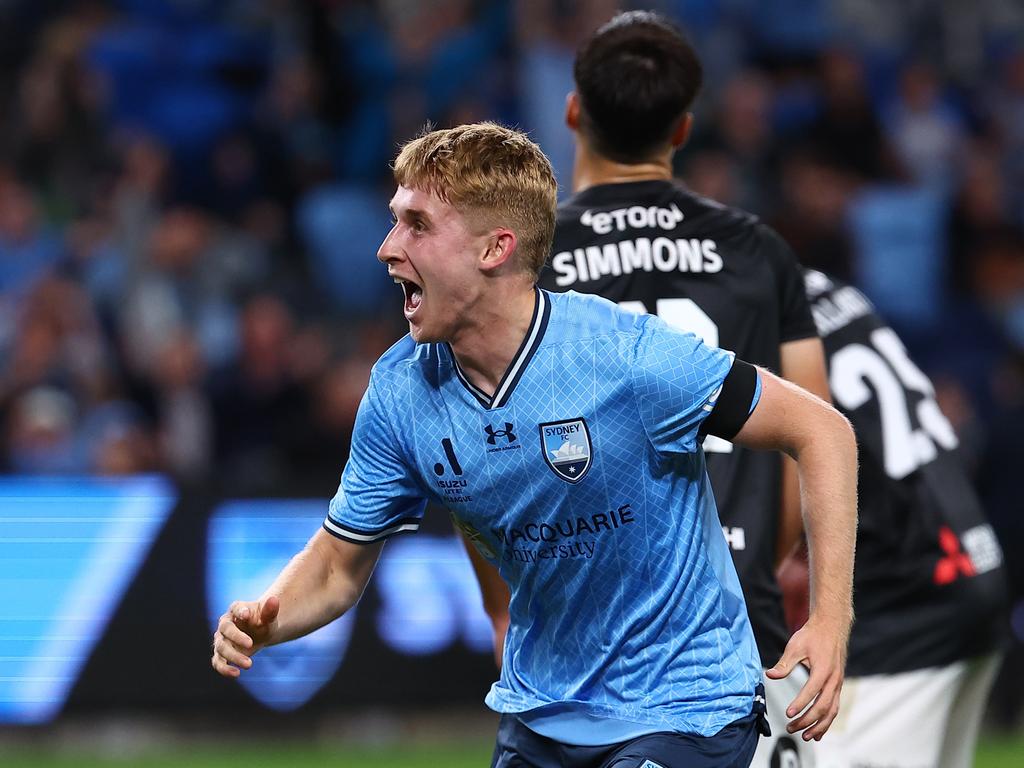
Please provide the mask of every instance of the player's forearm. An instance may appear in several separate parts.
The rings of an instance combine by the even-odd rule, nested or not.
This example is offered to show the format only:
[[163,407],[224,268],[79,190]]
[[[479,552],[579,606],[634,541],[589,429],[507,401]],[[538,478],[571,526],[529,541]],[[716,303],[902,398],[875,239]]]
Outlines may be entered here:
[[322,540],[322,536],[316,536],[289,563],[266,591],[261,599],[276,594],[282,605],[268,645],[278,644],[307,634],[337,619],[353,606],[360,596],[370,573],[351,572],[339,562],[336,555]]
[[733,441],[751,448],[782,450],[797,461],[804,520],[811,556],[811,600],[812,618],[834,622],[843,631],[848,631],[852,612],[852,571],[856,525],[856,489],[857,467],[856,442],[852,428],[843,415],[819,398],[761,369],[762,393],[759,403]]
[[509,612],[510,590],[494,566],[487,562],[462,532],[461,537],[479,585],[484,609],[491,621],[494,635],[494,650],[496,663],[500,670],[502,660],[504,641],[510,621]]
[[775,567],[778,568],[795,549],[802,538],[804,528],[801,508],[799,470],[795,462],[787,456],[782,455],[781,508],[779,519],[779,528],[777,533]]
[[832,622],[847,631],[852,620],[852,576],[856,533],[857,477],[857,454],[855,436],[848,422],[836,411],[830,409],[830,418],[819,421],[814,435],[800,446],[796,455],[800,480],[802,508],[810,558],[810,617]]
[[[831,398],[823,344],[819,338],[815,337],[786,342],[780,346],[780,370],[782,377],[821,399],[827,403],[831,403]],[[793,551],[802,538],[803,526],[798,469],[795,463],[787,457],[782,460],[782,503],[777,540],[776,566],[780,565]]]

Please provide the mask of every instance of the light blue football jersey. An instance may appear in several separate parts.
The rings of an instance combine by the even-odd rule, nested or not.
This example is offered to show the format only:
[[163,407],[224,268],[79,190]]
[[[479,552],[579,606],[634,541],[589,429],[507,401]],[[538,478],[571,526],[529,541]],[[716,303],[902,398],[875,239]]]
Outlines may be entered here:
[[544,712],[544,707],[596,717],[709,736],[750,711],[761,669],[739,584],[723,537],[706,471],[699,432],[732,365],[732,355],[668,326],[655,316],[632,314],[597,296],[539,292],[530,329],[493,398],[473,386],[461,372],[448,345],[400,340],[376,363],[356,421],[350,458],[324,525],[332,534],[354,542],[369,542],[418,527],[427,500],[449,509],[456,524],[510,584],[510,622],[500,679],[487,695],[487,705],[500,712]]

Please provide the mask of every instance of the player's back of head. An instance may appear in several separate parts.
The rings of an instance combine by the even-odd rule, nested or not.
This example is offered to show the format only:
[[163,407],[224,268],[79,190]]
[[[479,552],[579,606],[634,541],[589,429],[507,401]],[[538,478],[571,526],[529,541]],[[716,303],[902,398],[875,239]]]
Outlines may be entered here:
[[519,238],[520,264],[536,276],[544,264],[550,250],[554,229],[557,201],[557,182],[550,162],[537,145],[524,133],[488,121],[446,129],[428,130],[403,146],[393,165],[395,181],[401,186],[429,191],[483,227],[506,226],[514,230]]
[[634,11],[620,14],[598,29],[579,49],[574,64],[574,77],[581,106],[580,129],[596,151],[618,162],[633,163],[642,161],[670,142],[672,133],[686,114],[702,84],[702,68],[696,53],[679,29],[662,16],[652,12]]

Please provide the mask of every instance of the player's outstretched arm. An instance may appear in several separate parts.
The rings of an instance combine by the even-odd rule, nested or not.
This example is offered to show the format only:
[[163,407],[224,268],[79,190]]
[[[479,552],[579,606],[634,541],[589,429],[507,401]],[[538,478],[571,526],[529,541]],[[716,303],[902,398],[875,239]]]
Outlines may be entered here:
[[803,731],[804,740],[820,739],[837,715],[846,657],[846,649],[852,618],[852,574],[856,529],[856,497],[857,457],[855,435],[847,420],[826,402],[759,368],[762,384],[761,400],[734,441],[752,448],[779,449],[797,460],[811,568],[811,608],[808,623],[791,638],[780,661],[766,673],[772,680],[787,676],[797,664],[806,664],[811,672],[808,681],[787,710],[789,732]]
[[497,668],[501,669],[504,644],[510,620],[509,612],[510,592],[507,585],[493,565],[486,560],[466,537],[465,534],[460,533],[464,545],[480,587],[484,610],[492,622],[494,651]]
[[310,539],[305,548],[294,557],[258,601],[235,601],[220,618],[213,640],[212,667],[222,675],[233,678],[253,665],[252,656],[262,648],[302,636],[338,618],[358,600],[371,574],[383,544],[358,545],[339,539],[321,529]]

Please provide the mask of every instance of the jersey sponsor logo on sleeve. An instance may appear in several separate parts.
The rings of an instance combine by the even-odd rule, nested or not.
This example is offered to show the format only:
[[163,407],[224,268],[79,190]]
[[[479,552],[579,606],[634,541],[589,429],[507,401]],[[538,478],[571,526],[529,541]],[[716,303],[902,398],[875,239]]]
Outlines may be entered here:
[[942,526],[939,531],[938,543],[945,555],[936,563],[933,575],[934,584],[941,586],[952,583],[960,577],[971,577],[993,570],[1002,564],[1002,553],[993,531],[989,525],[984,524],[967,530],[959,537],[947,526]]
[[562,421],[539,424],[542,452],[546,463],[557,476],[570,483],[575,484],[579,482],[587,475],[592,463],[592,446],[588,428],[584,418],[578,418]]
[[986,523],[969,529],[960,536],[964,548],[971,560],[977,574],[987,573],[1001,566],[1003,562],[1002,550],[992,527]]

